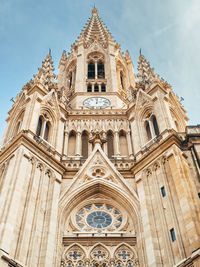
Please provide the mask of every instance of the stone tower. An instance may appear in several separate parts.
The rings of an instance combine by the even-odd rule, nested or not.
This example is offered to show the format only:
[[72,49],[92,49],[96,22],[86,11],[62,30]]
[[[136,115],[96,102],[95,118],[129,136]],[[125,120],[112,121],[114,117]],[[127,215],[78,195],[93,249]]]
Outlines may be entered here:
[[140,54],[137,74],[134,73],[133,64],[128,51],[123,54],[118,43],[114,41],[110,33],[98,16],[98,11],[94,7],[89,21],[67,55],[65,50],[60,58],[58,77],[54,73],[54,69],[51,54],[46,56],[36,76],[25,85],[17,96],[8,116],[0,157],[0,267],[82,267],[185,266],[200,266],[200,133],[200,126],[186,126],[187,118],[178,98],[172,90],[170,85],[156,74],[144,56]]

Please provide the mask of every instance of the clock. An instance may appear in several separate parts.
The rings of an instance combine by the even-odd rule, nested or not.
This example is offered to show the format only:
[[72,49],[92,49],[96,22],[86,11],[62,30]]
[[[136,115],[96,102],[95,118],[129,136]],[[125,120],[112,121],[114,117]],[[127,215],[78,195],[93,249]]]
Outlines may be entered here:
[[90,97],[92,98],[88,98],[83,101],[83,106],[84,106],[91,109],[102,109],[107,107],[111,105],[111,104],[110,100],[107,99],[103,97]]

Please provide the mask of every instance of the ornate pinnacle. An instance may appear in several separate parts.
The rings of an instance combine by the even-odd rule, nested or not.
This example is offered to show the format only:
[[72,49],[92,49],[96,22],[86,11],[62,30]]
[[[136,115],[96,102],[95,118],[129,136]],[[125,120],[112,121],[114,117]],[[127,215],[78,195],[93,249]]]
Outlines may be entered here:
[[140,55],[139,59],[138,68],[137,67],[138,71],[137,77],[140,83],[149,83],[153,81],[153,79],[155,79],[154,69],[150,67],[150,63],[147,61],[143,55]]
[[45,59],[42,63],[42,67],[38,69],[39,71],[37,75],[34,75],[34,82],[39,82],[46,86],[49,91],[51,91],[51,89],[56,88],[56,84],[55,80],[56,76],[54,73],[54,69],[51,55],[49,54],[48,54]]

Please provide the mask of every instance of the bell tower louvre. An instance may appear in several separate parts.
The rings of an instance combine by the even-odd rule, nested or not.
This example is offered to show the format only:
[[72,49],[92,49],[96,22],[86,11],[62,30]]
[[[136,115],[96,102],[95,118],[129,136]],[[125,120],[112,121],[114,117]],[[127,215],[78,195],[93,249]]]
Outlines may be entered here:
[[129,52],[123,53],[119,45],[99,17],[97,8],[93,8],[89,20],[68,54],[63,51],[58,68],[58,76],[55,75],[51,52],[46,56],[39,71],[21,90],[8,114],[7,123],[0,152],[0,267],[92,267],[175,266],[179,267],[200,265],[200,126],[188,126],[186,112],[169,84],[156,73],[142,53],[140,53],[136,73]]

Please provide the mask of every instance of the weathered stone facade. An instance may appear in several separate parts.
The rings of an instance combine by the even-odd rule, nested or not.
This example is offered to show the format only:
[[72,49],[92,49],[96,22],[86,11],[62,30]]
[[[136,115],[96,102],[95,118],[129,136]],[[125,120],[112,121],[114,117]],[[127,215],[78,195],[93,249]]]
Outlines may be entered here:
[[178,98],[172,90],[170,85],[156,74],[143,55],[139,56],[137,76],[134,72],[133,64],[128,51],[123,54],[118,43],[113,38],[98,16],[98,11],[94,8],[90,19],[68,54],[64,51],[61,57],[57,79],[55,74],[51,55],[47,55],[37,75],[25,85],[17,96],[7,119],[7,127],[4,134],[0,157],[0,266],[36,267],[105,266],[113,267],[150,266],[200,266],[200,126],[186,126],[187,118]]

